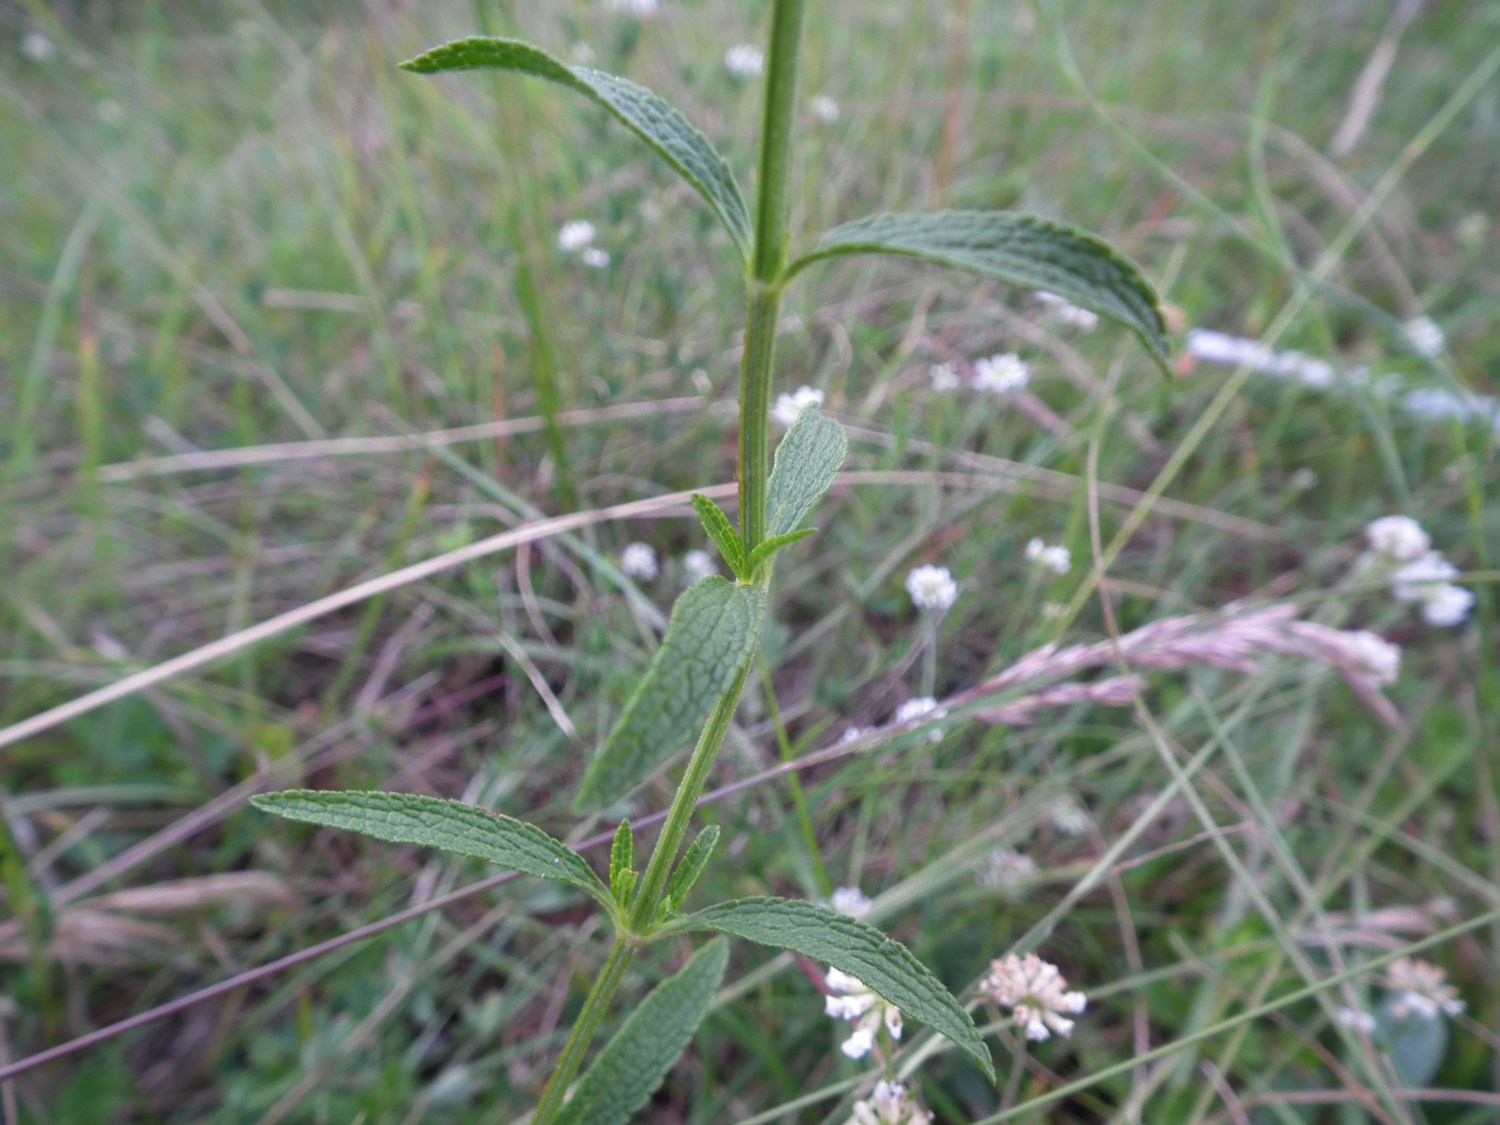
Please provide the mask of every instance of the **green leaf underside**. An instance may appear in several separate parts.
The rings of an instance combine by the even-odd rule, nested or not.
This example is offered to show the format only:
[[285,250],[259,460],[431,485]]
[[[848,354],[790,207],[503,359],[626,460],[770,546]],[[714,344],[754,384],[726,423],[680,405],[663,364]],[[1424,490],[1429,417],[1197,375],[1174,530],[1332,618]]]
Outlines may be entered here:
[[687,590],[674,605],[662,644],[597,756],[587,768],[575,806],[590,810],[621,797],[675,752],[694,742],[719,698],[731,687],[740,668],[754,650],[764,612],[764,595],[757,587],[735,584],[719,576],[709,576]]
[[707,1011],[727,965],[728,943],[717,939],[704,947],[678,972],[654,989],[625,1021],[588,1070],[557,1118],[557,1125],[622,1125],[644,1106],[691,1041]]
[[743,198],[726,160],[698,130],[672,106],[651,91],[618,76],[582,67],[570,66],[534,46],[520,41],[495,37],[471,37],[448,42],[400,64],[406,70],[426,74],[465,69],[496,68],[533,75],[567,86],[603,106],[658,154],[699,193],[723,223],[744,260],[748,261],[752,241],[751,224]]
[[974,1058],[992,1081],[996,1078],[991,1057],[970,1016],[941,983],[905,946],[870,926],[831,909],[804,901],[775,898],[748,898],[721,903],[670,922],[658,930],[658,935],[703,929],[798,953],[854,976],[904,1013],[920,1020]]
[[742,579],[748,577],[743,543],[727,516],[712,500],[699,494],[692,494],[692,501],[701,525],[735,576]]
[[665,900],[670,910],[679,910],[693,888],[711,856],[720,834],[718,825],[709,825],[704,828],[684,852],[668,883]]
[[825,233],[815,248],[788,268],[789,277],[814,262],[839,256],[869,253],[902,255],[945,265],[1026,288],[1050,291],[1133,330],[1163,370],[1167,369],[1169,347],[1157,293],[1138,266],[1104,240],[1066,224],[1019,212],[952,211],[929,214],[884,214],[841,225]]
[[816,533],[816,529],[802,529],[762,541],[751,554],[746,563],[747,572],[753,574],[762,564],[784,548]]
[[773,541],[796,530],[818,499],[827,491],[844,461],[847,451],[847,440],[841,425],[821,415],[815,407],[809,406],[803,409],[776,449],[767,498],[766,539]]
[[294,820],[357,832],[385,842],[423,846],[486,861],[528,875],[563,883],[583,891],[608,907],[612,901],[606,887],[581,856],[534,825],[453,800],[411,794],[355,791],[292,790],[253,797],[251,803],[262,810]]

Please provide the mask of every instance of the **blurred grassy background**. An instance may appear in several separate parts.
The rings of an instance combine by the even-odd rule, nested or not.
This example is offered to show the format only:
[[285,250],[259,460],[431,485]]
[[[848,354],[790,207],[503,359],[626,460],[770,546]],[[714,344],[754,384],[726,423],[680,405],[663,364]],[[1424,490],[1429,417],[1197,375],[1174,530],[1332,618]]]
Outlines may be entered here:
[[[641,22],[597,4],[260,3],[0,6],[0,720],[11,723],[331,591],[535,518],[730,480],[741,293],[723,236],[693,196],[602,114],[548,86],[509,77],[415,78],[393,63],[482,24],[637,79],[685,109],[751,184],[759,84],[726,73],[725,49],[764,38],[765,5],[704,0]],[[1385,3],[974,4],[953,55],[954,3],[813,4],[804,90],[837,100],[837,122],[804,115],[794,239],[875,210],[1015,206],[1101,230],[1143,264],[1188,323],[1253,337],[1266,330],[1390,168],[1400,178],[1275,344],[1429,385],[1497,392],[1500,4],[1434,0],[1406,28],[1368,129],[1347,157],[1326,155],[1390,15]],[[473,881],[477,866],[274,821],[244,808],[244,784],[386,787],[465,797],[583,837],[566,808],[586,757],[641,669],[700,532],[686,511],[551,538],[318,622],[1,752],[6,855],[0,1050],[11,1060]],[[1133,866],[1068,912],[1041,950],[1093,999],[1075,1039],[1039,1047],[1022,1096],[1123,1060],[1300,984],[1248,885],[1293,925],[1304,903],[1275,856],[1297,856],[1333,914],[1412,907],[1407,939],[1500,902],[1493,573],[1500,532],[1493,434],[1405,415],[1376,393],[1334,394],[1251,378],[1165,486],[1180,507],[1151,514],[1109,571],[1121,628],[1242,599],[1302,599],[1323,621],[1375,629],[1406,647],[1394,735],[1365,715],[1335,677],[1288,666],[1251,678],[1204,672],[1154,680],[1150,710],[1176,746],[1222,745],[1196,786],[1255,879],[1232,874],[1184,805],[1151,829],[1137,851],[1183,846]],[[777,716],[795,753],[825,745],[922,691],[918,626],[901,581],[921,561],[950,566],[963,593],[941,628],[935,695],[966,688],[1060,631],[1044,604],[1071,600],[1088,576],[1088,478],[1144,490],[1206,413],[1226,374],[1205,368],[1163,381],[1122,332],[1054,333],[1026,297],[963,278],[862,259],[806,277],[791,294],[781,354],[782,388],[813,384],[854,433],[849,467],[874,475],[829,497],[816,538],[784,556],[763,688],[746,700],[719,777],[741,778],[778,761]],[[533,1097],[604,943],[575,895],[520,882],[220,998],[17,1082],[5,1110],[23,1121],[502,1121]],[[711,808],[727,842],[698,895],[827,893],[821,876],[883,894],[879,919],[956,987],[1040,919],[1167,779],[1155,745],[1130,713],[1079,708],[1022,731],[966,724],[806,775],[820,857],[806,854],[784,786],[762,785]],[[1034,1120],[1365,1121],[1365,1110],[1305,1102],[1340,1085],[1341,1046],[1310,1003],[1045,1111]],[[660,1097],[652,1121],[736,1121],[857,1073],[797,967],[739,947],[732,991]],[[1364,522],[1392,511],[1416,515],[1474,583],[1480,606],[1467,629],[1436,631],[1346,580]],[[1490,927],[1438,952],[1471,1006],[1424,1084],[1495,1094],[1500,929]],[[929,390],[927,364],[1019,349],[1032,364],[1035,410]],[[922,1095],[944,1122],[993,1113],[1000,1094],[945,1054],[923,1068]],[[527,431],[422,452],[302,445],[510,420]],[[999,843],[1027,850],[1039,873],[1018,889],[979,885],[973,865]],[[556,229],[575,217],[595,223],[611,264],[592,270],[556,249]],[[1425,312],[1448,331],[1447,356],[1429,365],[1401,346],[1396,325]],[[1042,583],[1020,557],[1033,535],[1073,548],[1073,574]],[[1412,1121],[1493,1122],[1497,1103],[1411,1105]],[[1091,813],[1091,838],[1056,832],[1044,810],[1069,792]],[[660,552],[663,576],[635,583],[614,562],[632,539]],[[1128,495],[1101,507],[1105,543],[1136,507]],[[1092,598],[1065,636],[1096,639],[1103,621]],[[784,1119],[843,1120],[837,1093]],[[254,463],[198,455],[299,442]],[[663,808],[670,786],[656,782],[629,809]],[[950,176],[941,153],[945,112],[957,123]],[[544,432],[550,401],[583,414]],[[1206,1072],[1233,1092],[1200,1103]]]

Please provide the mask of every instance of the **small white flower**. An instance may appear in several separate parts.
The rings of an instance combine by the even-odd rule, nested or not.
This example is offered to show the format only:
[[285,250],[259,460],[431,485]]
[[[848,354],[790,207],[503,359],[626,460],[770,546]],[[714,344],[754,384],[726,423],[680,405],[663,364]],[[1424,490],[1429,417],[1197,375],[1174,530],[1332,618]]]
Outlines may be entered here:
[[943,362],[930,365],[928,373],[931,384],[933,390],[940,393],[949,393],[958,389],[961,385],[962,381],[952,363]]
[[1085,1010],[1087,1001],[1083,992],[1065,991],[1068,983],[1056,967],[1031,953],[1022,956],[1011,954],[992,962],[991,972],[980,985],[980,990],[1000,1006],[1010,1008],[1017,1023],[1023,1027],[1028,1040],[1046,1040],[1053,1031],[1062,1036],[1071,1035],[1075,1022],[1064,1017],[1063,1013],[1077,1015]]
[[846,745],[861,740],[872,732],[867,728],[856,726],[850,726],[844,730],[839,740],[839,745]]
[[1293,491],[1302,492],[1308,492],[1316,488],[1319,482],[1318,474],[1310,468],[1303,467],[1294,471],[1288,478],[1288,485]]
[[1440,552],[1431,551],[1426,554],[1400,567],[1391,573],[1390,578],[1393,594],[1397,600],[1405,602],[1425,602],[1435,594],[1440,586],[1445,585],[1458,574],[1457,568],[1447,561]]
[[1072,795],[1064,795],[1053,802],[1048,810],[1048,816],[1054,828],[1063,835],[1078,836],[1087,832],[1090,824],[1088,813]]
[[1186,349],[1194,358],[1220,366],[1237,367],[1247,367],[1257,370],[1265,370],[1274,363],[1275,355],[1271,349],[1256,341],[1208,329],[1194,329],[1188,332],[1186,339]]
[[1032,538],[1027,544],[1024,554],[1025,560],[1040,569],[1050,571],[1060,576],[1068,573],[1071,568],[1071,554],[1067,548],[1059,545],[1048,545],[1038,538]]
[[783,393],[779,395],[771,410],[772,419],[782,425],[789,427],[795,423],[802,410],[809,406],[821,407],[825,401],[825,395],[823,391],[805,385],[790,394]]
[[20,43],[20,53],[27,59],[33,62],[42,63],[51,59],[56,51],[55,44],[45,35],[39,31],[33,29],[26,32],[22,37]]
[[1419,959],[1401,957],[1387,967],[1384,984],[1394,995],[1393,1014],[1399,1019],[1405,1019],[1410,1014],[1426,1019],[1435,1019],[1441,1014],[1458,1017],[1466,1007],[1454,987],[1446,983],[1446,972],[1441,968]]
[[830,125],[838,121],[840,114],[840,107],[834,99],[824,94],[819,93],[811,97],[808,104],[811,112],[818,121],[826,125]]
[[588,246],[583,249],[580,254],[580,260],[586,265],[592,268],[601,269],[609,265],[610,259],[609,253],[600,247]]
[[854,1023],[855,1027],[849,1038],[840,1047],[849,1058],[862,1058],[873,1048],[877,1032],[883,1023],[893,1039],[900,1040],[902,1033],[902,1016],[900,1011],[875,993],[859,980],[835,968],[829,968],[825,983],[832,994],[825,997],[825,1014],[832,1018]]
[[1032,858],[1012,848],[1000,846],[990,852],[976,874],[976,879],[979,885],[1010,889],[1032,879],[1038,874],[1038,867]]
[[1424,358],[1435,358],[1445,350],[1446,338],[1442,328],[1431,318],[1424,316],[1406,322],[1402,327],[1403,335],[1412,349]]
[[1368,1034],[1373,1033],[1377,1025],[1375,1017],[1370,1013],[1361,1009],[1343,1006],[1336,1010],[1335,1015],[1337,1022],[1343,1026]]
[[1473,593],[1464,587],[1448,584],[1436,586],[1424,599],[1421,612],[1424,620],[1428,625],[1441,628],[1459,625],[1467,618],[1475,599]]
[[1014,353],[1005,353],[981,359],[975,364],[974,387],[997,394],[1007,394],[1025,388],[1029,381],[1029,372],[1025,363]]
[[869,912],[873,902],[857,887],[851,886],[835,888],[828,905],[836,911],[854,918],[861,918]]
[[1372,684],[1377,687],[1389,686],[1395,683],[1399,676],[1401,651],[1399,647],[1368,631],[1360,630],[1342,632],[1349,662],[1358,666]]
[[1083,332],[1090,332],[1098,325],[1098,316],[1091,311],[1083,308],[1054,293],[1039,290],[1035,295],[1036,300],[1047,309],[1052,319],[1065,327],[1073,328]]
[[613,10],[621,13],[643,19],[655,16],[659,10],[658,0],[610,0],[610,5]]
[[905,585],[914,605],[919,609],[943,612],[952,606],[958,594],[958,588],[948,568],[931,565],[924,565],[913,569],[908,575]]
[[[946,716],[946,709],[939,707],[935,699],[931,697],[917,697],[907,700],[898,706],[892,720],[897,725],[908,723],[930,715],[935,720]],[[941,727],[934,726],[928,735],[928,742],[940,742],[944,733]]]
[[732,47],[726,52],[724,60],[726,68],[733,77],[740,79],[756,78],[762,75],[764,68],[764,56],[761,50],[754,46],[746,44],[740,44]]
[[690,584],[701,580],[717,573],[717,567],[711,555],[706,551],[699,549],[693,549],[686,552],[682,559],[683,570]]
[[1365,534],[1373,551],[1393,561],[1408,562],[1421,558],[1428,552],[1431,544],[1430,538],[1417,521],[1407,516],[1396,515],[1378,518],[1366,526]]
[[559,248],[565,252],[575,252],[583,249],[593,242],[596,232],[593,224],[585,220],[573,220],[566,223],[560,228],[557,241]]
[[932,1113],[921,1108],[908,1092],[902,1083],[896,1082],[880,1081],[869,1099],[856,1101],[852,1108],[853,1115],[848,1125],[924,1125],[932,1120]]
[[659,566],[655,550],[650,545],[640,542],[632,542],[625,547],[620,556],[621,571],[631,577],[647,581],[655,579],[659,572]]

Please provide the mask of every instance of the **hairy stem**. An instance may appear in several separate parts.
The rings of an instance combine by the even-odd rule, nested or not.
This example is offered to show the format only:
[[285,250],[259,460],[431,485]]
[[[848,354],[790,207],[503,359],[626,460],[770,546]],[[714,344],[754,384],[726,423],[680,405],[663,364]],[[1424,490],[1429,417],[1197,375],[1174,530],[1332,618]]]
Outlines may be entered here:
[[580,1012],[532,1118],[533,1125],[548,1125],[560,1112],[567,1089],[578,1069],[629,963],[633,948],[623,937],[618,937]]
[[720,699],[699,740],[676,792],[666,820],[638,889],[629,920],[629,929],[638,934],[645,932],[653,920],[672,867],[678,855],[689,826],[694,808],[704,788],[709,771],[727,732],[749,671],[750,659],[741,666],[731,687]]
[[[756,233],[748,300],[746,344],[742,364],[739,459],[741,533],[748,553],[764,540],[770,466],[768,412],[785,259],[790,148],[805,0],[774,0],[759,168]],[[553,1121],[625,970],[636,942],[649,931],[692,819],[692,813],[730,725],[755,655],[750,655],[739,668],[732,686],[719,700],[696,745],[638,887],[628,919],[586,1001],[532,1120],[538,1125]],[[754,578],[763,588],[769,584],[769,563]]]

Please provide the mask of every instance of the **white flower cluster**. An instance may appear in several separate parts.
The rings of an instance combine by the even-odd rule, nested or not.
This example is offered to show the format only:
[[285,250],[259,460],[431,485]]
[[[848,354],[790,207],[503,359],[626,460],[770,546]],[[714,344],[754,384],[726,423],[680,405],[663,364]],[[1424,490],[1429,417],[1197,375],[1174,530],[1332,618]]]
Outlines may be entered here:
[[840,107],[834,99],[824,94],[819,93],[811,97],[808,104],[812,115],[822,124],[831,125],[837,122],[840,116]]
[[980,885],[995,887],[1007,890],[1012,889],[1034,878],[1038,872],[1037,864],[1031,857],[1010,847],[1000,846],[992,850],[978,869],[976,879]]
[[658,13],[659,7],[658,0],[610,0],[610,7],[617,12],[643,19],[654,17]]
[[608,265],[610,257],[607,251],[592,244],[597,234],[593,224],[585,220],[573,220],[566,223],[560,228],[557,241],[560,249],[566,253],[578,253],[581,261],[592,268],[602,268]]
[[1070,1035],[1076,1023],[1063,1014],[1077,1015],[1085,1010],[1087,1001],[1083,992],[1066,991],[1067,982],[1056,966],[1042,960],[1031,952],[1022,956],[1011,954],[992,962],[991,972],[980,985],[980,991],[1000,1006],[1010,1008],[1015,1019],[1030,1040],[1045,1040],[1054,1032],[1062,1036]]
[[1432,550],[1430,537],[1417,521],[1405,516],[1386,516],[1371,522],[1364,530],[1371,549],[1362,559],[1360,567],[1384,576],[1398,601],[1419,605],[1426,624],[1436,627],[1456,626],[1466,619],[1474,602],[1474,595],[1465,588],[1451,583],[1459,572],[1439,551]]
[[1404,1019],[1411,1015],[1430,1020],[1445,1015],[1456,1017],[1465,1010],[1465,1003],[1458,998],[1457,990],[1446,982],[1446,972],[1439,967],[1418,959],[1403,957],[1392,962],[1387,968],[1384,984],[1394,994],[1394,1003],[1391,1010],[1397,1019]]
[[789,427],[795,423],[802,410],[809,406],[823,407],[826,397],[823,391],[806,385],[789,394],[780,394],[771,409],[771,419],[784,426]]
[[941,613],[950,608],[957,598],[958,588],[948,568],[934,565],[922,565],[909,572],[905,585],[913,603],[918,609],[935,611]]
[[1062,326],[1075,329],[1081,332],[1091,332],[1098,324],[1097,314],[1074,304],[1063,297],[1054,293],[1039,290],[1034,295],[1037,302],[1045,308],[1051,318]]
[[35,30],[28,30],[22,37],[20,43],[20,53],[29,61],[41,63],[46,62],[52,58],[56,50],[54,43],[44,34]]
[[655,550],[648,544],[641,542],[632,542],[625,547],[620,556],[620,566],[622,571],[630,577],[646,581],[654,580],[659,575],[659,564]]
[[949,393],[958,389],[963,383],[953,363],[943,362],[929,365],[928,373],[931,384],[933,390],[939,393]]
[[717,567],[712,557],[708,552],[701,549],[691,549],[682,556],[682,565],[685,577],[690,585],[717,573]]
[[1446,337],[1441,327],[1430,317],[1422,316],[1409,321],[1402,326],[1403,336],[1407,342],[1416,353],[1424,358],[1434,358],[1442,354],[1446,347]]
[[[1401,375],[1392,373],[1373,375],[1366,366],[1340,371],[1331,364],[1296,351],[1278,352],[1257,341],[1206,329],[1193,329],[1186,334],[1186,353],[1204,363],[1233,368],[1244,367],[1273,378],[1296,382],[1313,389],[1342,388],[1365,388],[1409,414],[1427,422],[1449,422],[1486,425],[1500,437],[1500,398],[1443,387],[1405,388]],[[1446,346],[1440,328],[1424,317],[1406,324],[1402,333],[1410,346],[1421,354],[1435,356]]]
[[762,51],[753,45],[740,44],[732,47],[726,52],[724,60],[726,68],[732,76],[738,79],[747,79],[760,77],[764,69],[764,56]]
[[1052,802],[1047,811],[1053,827],[1060,833],[1067,836],[1080,836],[1087,832],[1090,824],[1088,813],[1072,794],[1065,794]]
[[1050,571],[1059,576],[1068,574],[1071,568],[1071,554],[1067,548],[1059,545],[1048,545],[1039,538],[1031,538],[1024,551],[1025,560],[1041,570]]
[[1373,1033],[1378,1025],[1375,1017],[1370,1013],[1362,1009],[1345,1006],[1341,1006],[1335,1012],[1335,1020],[1342,1026],[1367,1034]]
[[1029,381],[1029,369],[1016,353],[1004,353],[978,360],[975,365],[974,385],[976,389],[1002,395],[1012,393],[1025,388]]
[[830,968],[825,979],[831,994],[825,997],[825,1015],[855,1024],[852,1035],[840,1046],[843,1053],[853,1059],[863,1058],[874,1047],[876,1033],[883,1024],[893,1039],[900,1040],[902,1033],[902,1016],[900,1010],[879,996],[858,979],[835,968]]
[[918,1104],[902,1083],[881,1080],[876,1086],[870,1098],[856,1101],[852,1108],[853,1115],[848,1125],[924,1125],[932,1120],[933,1115]]
[[[933,697],[917,697],[907,700],[898,706],[892,720],[895,725],[902,725],[929,716],[934,720],[943,718],[946,714],[946,709],[940,707]],[[944,733],[941,727],[935,726],[928,735],[928,742],[940,742]]]
[[868,913],[873,902],[856,886],[845,886],[834,889],[828,905],[834,910],[854,918],[861,918]]

